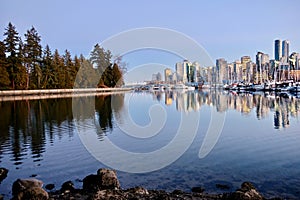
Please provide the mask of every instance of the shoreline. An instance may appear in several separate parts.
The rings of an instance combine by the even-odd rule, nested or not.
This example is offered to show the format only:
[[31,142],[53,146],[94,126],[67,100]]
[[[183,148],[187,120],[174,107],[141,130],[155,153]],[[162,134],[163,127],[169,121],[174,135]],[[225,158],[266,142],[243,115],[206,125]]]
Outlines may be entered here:
[[[249,182],[242,182],[240,188],[233,192],[215,193],[206,193],[205,188],[199,187],[193,187],[189,193],[181,190],[175,189],[171,192],[155,189],[156,190],[151,190],[138,186],[127,189],[123,189],[120,184],[115,170],[101,168],[98,169],[96,174],[91,174],[85,177],[82,181],[82,188],[75,188],[73,181],[65,181],[58,190],[54,184],[43,185],[42,181],[34,178],[24,179],[17,179],[12,185],[12,196],[11,200],[26,200],[31,199],[40,200],[63,200],[67,199],[86,200],[129,200],[127,199],[136,200],[144,200],[148,199],[159,200],[253,200],[277,200],[284,199],[280,197],[266,198]],[[4,168],[0,168],[0,184],[7,177],[8,170]],[[5,199],[0,193],[0,200]],[[220,187],[226,187],[226,185],[220,185]]]
[[7,101],[28,100],[47,99],[60,98],[80,97],[87,96],[107,95],[126,92],[133,90],[130,88],[78,88],[76,89],[56,89],[34,90],[0,90],[0,102],[3,101]]

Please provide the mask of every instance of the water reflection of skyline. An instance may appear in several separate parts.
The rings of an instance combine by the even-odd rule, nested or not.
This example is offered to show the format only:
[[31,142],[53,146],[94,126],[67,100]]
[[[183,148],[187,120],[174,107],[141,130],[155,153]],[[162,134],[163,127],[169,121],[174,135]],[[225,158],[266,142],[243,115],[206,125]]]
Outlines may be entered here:
[[220,91],[212,90],[210,91],[188,91],[184,92],[180,91],[171,91],[161,92],[157,91],[152,93],[153,98],[161,102],[164,96],[164,104],[168,106],[175,104],[177,111],[186,112],[198,111],[201,107],[206,105],[215,107],[218,112],[224,112],[230,110],[234,110],[239,112],[243,115],[250,115],[251,112],[254,112],[258,120],[264,119],[273,114],[274,128],[276,129],[287,128],[290,124],[290,117],[298,118],[300,111],[300,99],[288,93],[278,93],[280,94],[271,93],[255,92],[241,93],[226,91]]

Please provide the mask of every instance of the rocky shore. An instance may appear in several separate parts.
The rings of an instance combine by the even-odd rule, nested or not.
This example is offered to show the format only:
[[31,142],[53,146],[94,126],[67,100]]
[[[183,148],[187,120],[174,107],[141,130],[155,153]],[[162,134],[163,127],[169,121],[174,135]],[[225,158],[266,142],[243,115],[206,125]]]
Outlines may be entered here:
[[[122,189],[115,171],[108,169],[99,169],[96,174],[87,175],[83,180],[83,184],[82,188],[75,188],[73,183],[70,181],[64,182],[59,190],[53,191],[55,187],[53,184],[48,184],[43,187],[43,182],[34,178],[30,179],[18,179],[13,183],[12,190],[13,200],[65,200],[69,199],[80,200],[144,200],[148,199],[153,200],[229,200],[262,200],[267,199],[262,196],[250,182],[246,182],[242,183],[240,189],[236,190],[235,192],[219,194],[207,194],[203,188],[199,187],[193,187],[189,193],[179,190],[175,190],[172,192],[168,192],[160,190],[148,190],[142,187],[138,187],[127,189]],[[0,182],[6,178],[8,170],[4,168],[0,168]],[[225,185],[221,185],[218,187],[226,187]],[[4,198],[0,194],[0,200]],[[273,200],[278,199],[282,199],[280,198],[273,198]]]

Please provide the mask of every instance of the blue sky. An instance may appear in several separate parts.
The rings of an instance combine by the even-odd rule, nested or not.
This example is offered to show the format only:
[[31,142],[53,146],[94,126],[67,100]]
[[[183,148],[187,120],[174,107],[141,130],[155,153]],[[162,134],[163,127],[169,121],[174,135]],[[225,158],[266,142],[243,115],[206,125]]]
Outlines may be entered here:
[[[82,53],[86,57],[96,43],[100,43],[111,36],[130,29],[146,27],[160,27],[175,30],[187,35],[203,46],[214,61],[218,58],[223,57],[230,62],[234,61],[244,55],[249,55],[253,60],[257,51],[262,51],[269,54],[273,58],[273,43],[277,38],[290,40],[290,51],[300,52],[300,16],[299,12],[300,0],[267,0],[263,1],[259,0],[246,1],[242,0],[186,1],[178,1],[170,0],[160,1],[156,0],[148,1],[139,0],[119,1],[114,0],[106,1],[95,0],[91,1],[67,0],[54,0],[50,1],[30,0],[26,1],[20,0],[1,0],[0,13],[0,27],[3,33],[9,22],[13,22],[21,36],[33,25],[41,36],[43,46],[48,43],[53,52],[56,48],[62,53],[67,48],[73,55]],[[149,57],[156,57],[157,52],[153,54],[148,52],[145,56],[128,56],[128,61],[132,68],[136,63],[153,62]],[[167,61],[161,63],[174,67],[174,55]]]

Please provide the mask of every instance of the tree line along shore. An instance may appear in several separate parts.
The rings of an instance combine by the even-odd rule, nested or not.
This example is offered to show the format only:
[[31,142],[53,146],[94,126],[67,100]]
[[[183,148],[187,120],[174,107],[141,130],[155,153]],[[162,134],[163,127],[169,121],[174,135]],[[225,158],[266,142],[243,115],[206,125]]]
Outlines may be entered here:
[[88,88],[98,88],[117,87],[123,85],[123,74],[126,69],[126,65],[122,61],[122,57],[117,55],[113,56],[111,52],[103,48],[98,44],[96,44],[90,54],[89,58],[85,58],[82,54],[78,56],[72,56],[70,52],[66,49],[62,56],[56,48],[53,53],[48,45],[42,48],[41,41],[41,37],[33,26],[24,34],[24,40],[19,34],[15,26],[10,21],[3,34],[4,38],[0,43],[0,90],[15,90],[50,89]]

